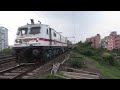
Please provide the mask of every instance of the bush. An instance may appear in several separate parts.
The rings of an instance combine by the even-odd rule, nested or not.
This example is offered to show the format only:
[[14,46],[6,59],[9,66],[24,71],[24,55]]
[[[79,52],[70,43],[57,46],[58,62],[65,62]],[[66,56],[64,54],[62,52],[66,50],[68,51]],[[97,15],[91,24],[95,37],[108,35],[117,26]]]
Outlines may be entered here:
[[5,55],[12,54],[13,50],[12,52],[12,49],[8,48],[4,49],[0,52],[0,53]]
[[76,68],[84,68],[85,67],[85,63],[82,61],[76,58],[70,61],[70,66]]
[[83,51],[83,54],[87,56],[92,56],[93,54],[94,53],[90,50],[87,50]]
[[108,61],[110,65],[114,65],[114,58],[111,54],[107,53],[103,53],[102,58],[107,61]]
[[103,61],[103,58],[99,56],[94,56],[90,57],[98,61]]
[[103,53],[102,58],[105,60],[109,60],[111,56],[111,54],[107,53]]
[[120,56],[117,56],[114,58],[119,59],[120,59]]
[[79,49],[80,48],[76,47],[74,49],[76,52],[80,53]]

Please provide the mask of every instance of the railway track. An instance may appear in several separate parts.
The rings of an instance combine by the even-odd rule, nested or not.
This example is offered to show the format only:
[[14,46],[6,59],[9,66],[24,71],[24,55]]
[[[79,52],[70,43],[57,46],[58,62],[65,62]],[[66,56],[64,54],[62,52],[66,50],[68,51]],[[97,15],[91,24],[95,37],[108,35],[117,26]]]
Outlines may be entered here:
[[15,57],[14,57],[10,55],[4,56],[6,55],[0,55],[0,71],[2,71],[3,70],[14,66],[18,64],[15,62]]
[[[52,67],[53,63],[57,62],[61,62],[63,60],[64,56],[64,55],[67,53],[63,54],[57,57],[52,60],[48,61],[50,62],[39,64],[40,65],[30,64],[25,64],[17,65],[16,67],[16,65],[10,68],[4,69],[1,71],[0,72],[0,79],[25,79],[21,77],[28,76],[30,75],[28,74],[35,73],[33,72],[39,68],[40,68],[43,70],[39,72],[42,74],[45,73],[47,71],[52,69]],[[3,63],[3,65],[6,60],[6,62],[9,61],[9,60],[4,59],[4,60],[0,60],[1,61],[0,64]],[[10,59],[9,57],[10,61],[13,61],[13,58],[15,61],[15,58],[10,57]]]
[[12,62],[15,62],[15,58],[13,57],[8,57],[10,58],[5,58],[0,60],[0,65]]
[[26,74],[31,71],[38,67],[39,66],[37,66],[33,64],[34,65],[30,64],[26,65],[27,64],[21,64],[23,65],[18,65],[4,70],[0,71],[0,79],[19,79]]
[[9,58],[13,56],[11,55],[0,55],[0,60],[5,58]]

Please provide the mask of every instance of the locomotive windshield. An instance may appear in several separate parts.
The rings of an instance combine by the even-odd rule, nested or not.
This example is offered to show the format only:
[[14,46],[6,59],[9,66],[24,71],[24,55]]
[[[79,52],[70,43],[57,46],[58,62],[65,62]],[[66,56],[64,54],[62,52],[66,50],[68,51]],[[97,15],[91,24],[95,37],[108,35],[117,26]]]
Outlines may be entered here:
[[39,34],[40,32],[40,27],[32,27],[30,30],[30,34]]
[[20,28],[17,35],[26,35],[28,31],[28,28]]

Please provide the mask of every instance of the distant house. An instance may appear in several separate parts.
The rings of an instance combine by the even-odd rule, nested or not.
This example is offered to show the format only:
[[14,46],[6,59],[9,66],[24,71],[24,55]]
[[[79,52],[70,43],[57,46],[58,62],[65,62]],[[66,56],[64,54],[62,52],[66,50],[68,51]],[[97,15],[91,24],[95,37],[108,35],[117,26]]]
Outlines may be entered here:
[[116,31],[112,32],[111,32],[108,38],[108,45],[107,49],[110,50],[116,49],[120,49],[120,36],[119,34],[118,36]]
[[91,46],[95,48],[100,48],[101,46],[101,39],[99,34],[98,33],[95,37],[87,38],[86,37],[86,42],[91,42],[93,44]]

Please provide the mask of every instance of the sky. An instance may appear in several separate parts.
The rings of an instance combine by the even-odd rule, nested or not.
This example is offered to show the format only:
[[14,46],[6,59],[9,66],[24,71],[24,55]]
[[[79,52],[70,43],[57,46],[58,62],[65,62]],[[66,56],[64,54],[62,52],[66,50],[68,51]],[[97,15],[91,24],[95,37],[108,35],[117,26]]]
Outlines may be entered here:
[[[111,31],[117,31],[118,34],[120,34],[120,11],[0,11],[0,26],[4,26],[5,27],[9,30],[8,33],[8,39],[9,45],[14,45],[15,37],[16,39],[16,34],[18,27],[25,25],[28,23],[30,23],[30,19],[34,19],[35,23],[39,23],[37,22],[40,21],[44,24],[46,24],[53,28],[58,32],[62,32],[61,34],[66,37],[68,37],[68,39],[74,42],[84,41],[85,39],[96,35],[96,34],[100,34],[102,38],[109,35]],[[75,36],[75,39],[71,37]]]

